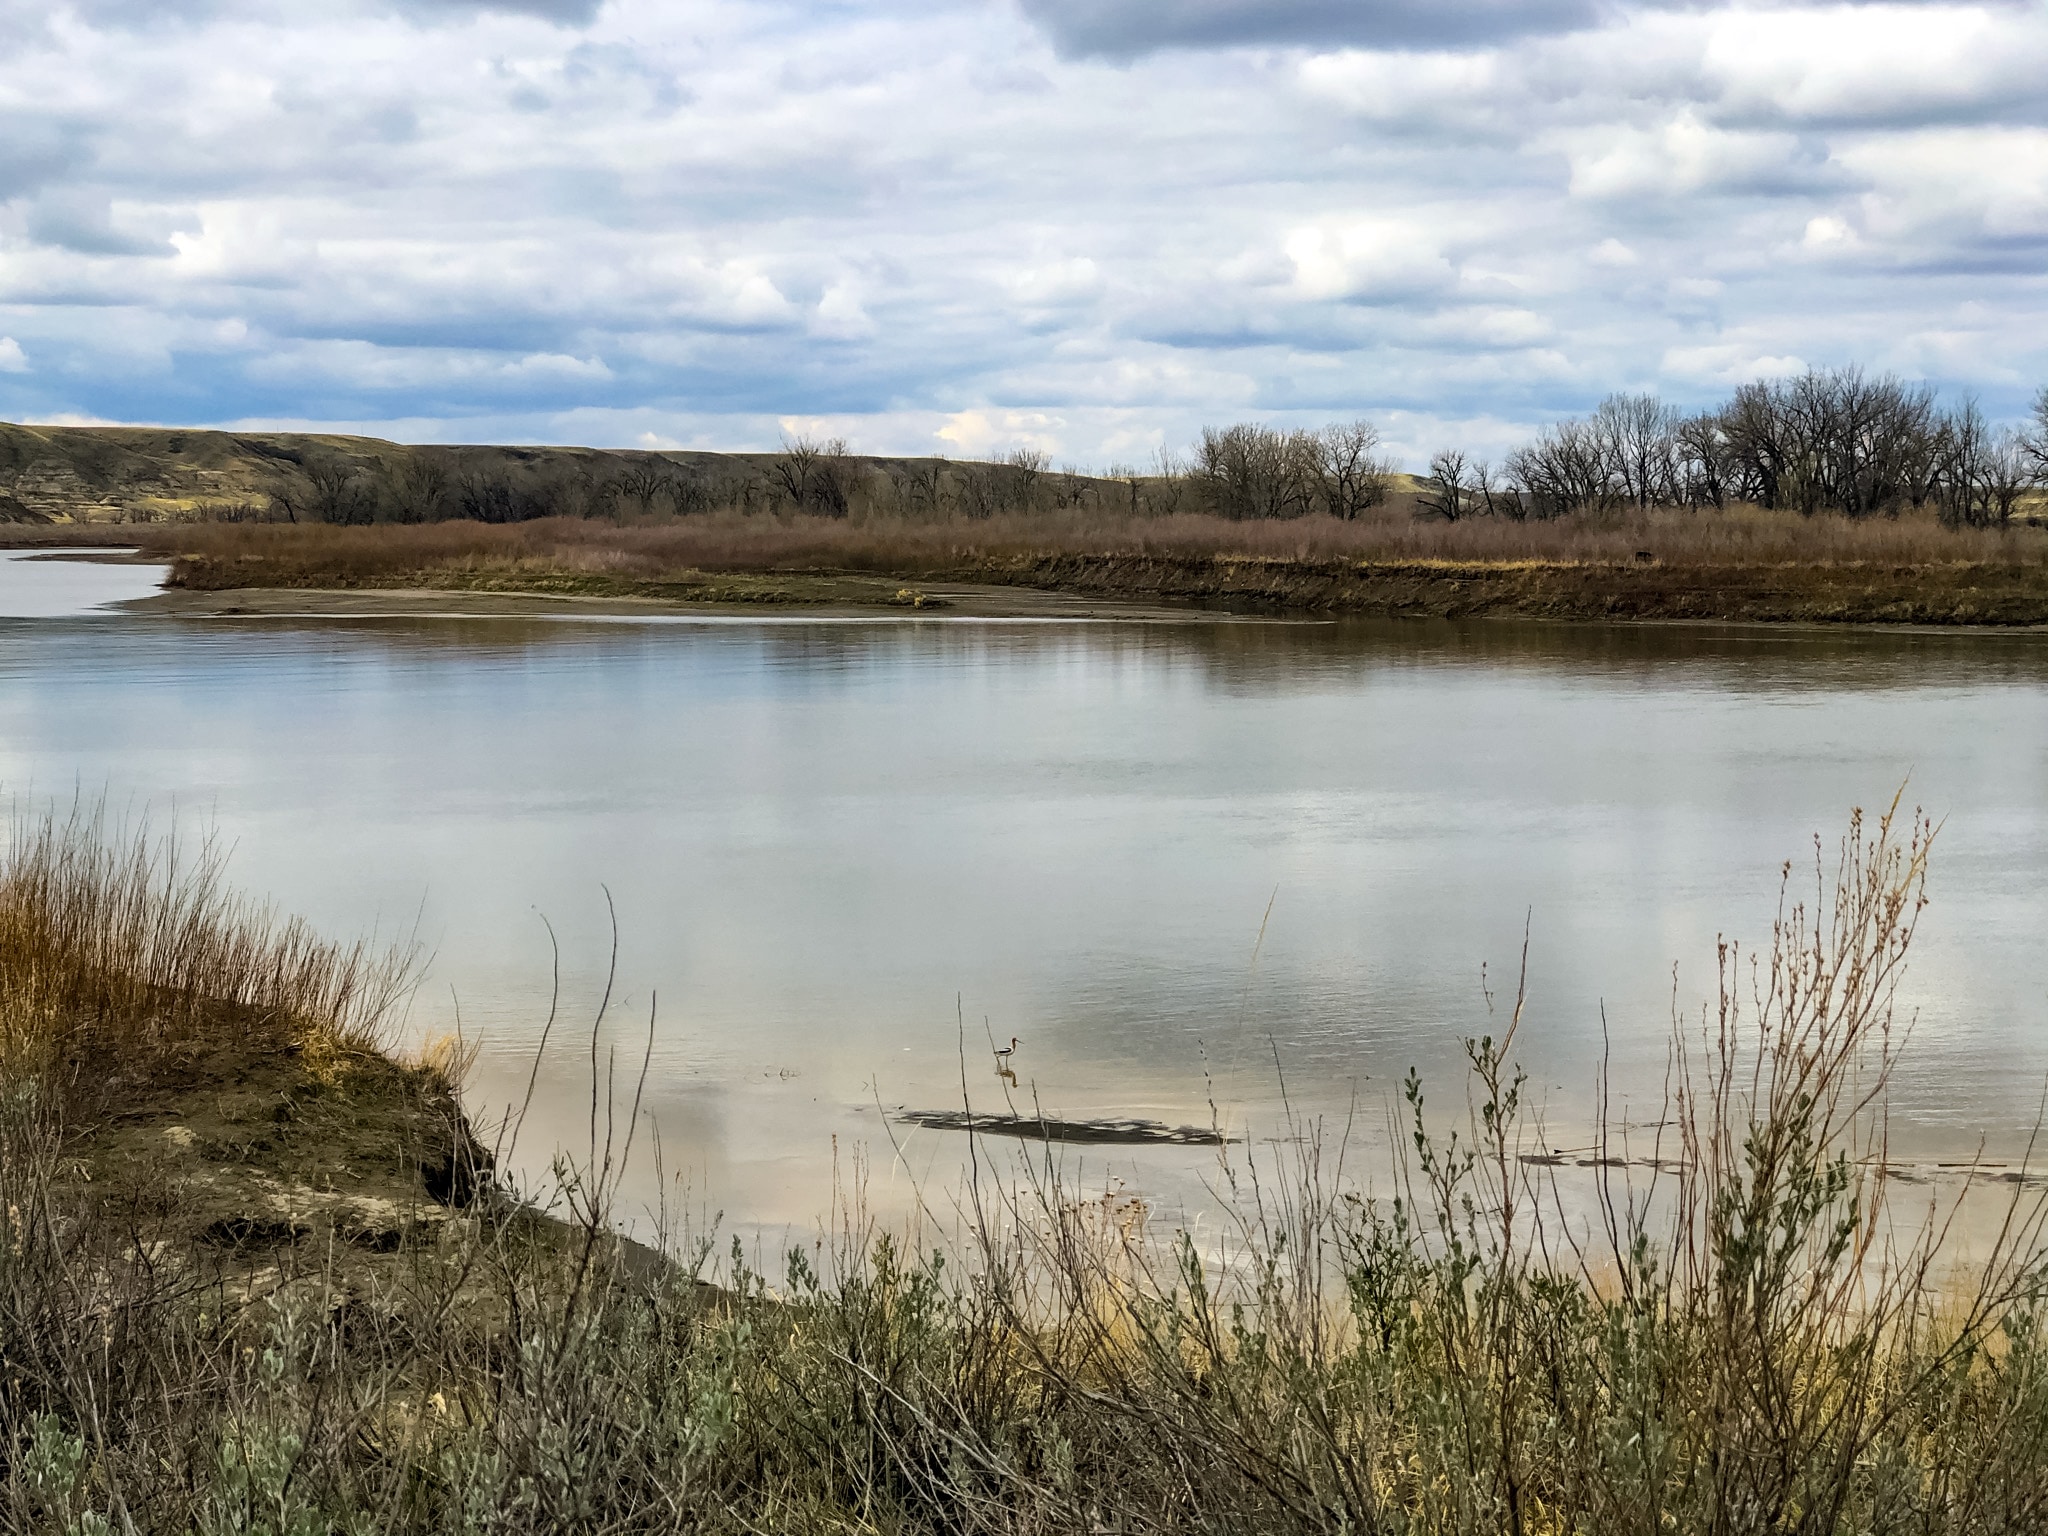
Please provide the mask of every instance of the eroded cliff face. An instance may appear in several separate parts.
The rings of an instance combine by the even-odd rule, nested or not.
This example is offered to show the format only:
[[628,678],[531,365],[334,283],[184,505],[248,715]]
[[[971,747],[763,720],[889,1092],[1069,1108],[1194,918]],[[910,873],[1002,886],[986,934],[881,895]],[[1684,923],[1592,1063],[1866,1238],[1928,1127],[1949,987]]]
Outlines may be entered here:
[[[156,429],[0,426],[0,517],[20,521],[161,521],[179,517],[253,515],[270,506],[280,489],[290,484],[304,454],[282,436]],[[366,439],[310,439],[342,456],[357,451],[374,458],[377,445]]]

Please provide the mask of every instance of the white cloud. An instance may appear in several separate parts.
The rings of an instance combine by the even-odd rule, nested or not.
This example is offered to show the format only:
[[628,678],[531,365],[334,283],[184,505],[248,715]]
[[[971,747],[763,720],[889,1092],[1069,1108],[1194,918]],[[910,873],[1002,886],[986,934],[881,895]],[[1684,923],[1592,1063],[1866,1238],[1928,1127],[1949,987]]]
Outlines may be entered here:
[[816,308],[811,328],[813,334],[835,339],[852,340],[874,335],[876,324],[865,310],[853,285],[845,280],[830,285],[821,296]]
[[26,373],[30,371],[29,361],[21,345],[12,336],[0,336],[0,373]]
[[1787,377],[1807,371],[1808,363],[1796,355],[1774,355],[1759,351],[1737,340],[1701,346],[1684,346],[1667,349],[1660,361],[1661,371],[1677,379],[1721,386],[1732,386],[1754,380]]
[[1856,145],[1842,151],[1841,161],[1871,188],[1863,206],[1866,235],[1915,242],[1965,234],[2000,239],[2048,236],[2048,129],[1959,127],[1923,130]]
[[1005,275],[1003,281],[1010,294],[1020,303],[1031,306],[1065,306],[1084,302],[1098,295],[1103,287],[1100,269],[1092,259],[1083,256],[1047,261],[1016,269]]
[[969,410],[950,414],[931,435],[959,454],[968,457],[986,457],[1013,448],[1037,449],[1053,455],[1063,451],[1062,418],[1041,412]]
[[1840,216],[1829,214],[1815,216],[1807,221],[1800,244],[1808,251],[1827,252],[1849,248],[1857,243],[1857,235],[1852,226]]
[[1309,93],[1332,102],[1357,117],[1381,122],[1438,121],[1448,128],[1484,115],[1490,98],[1501,88],[1503,71],[1500,59],[1492,53],[1377,53],[1348,49],[1310,57],[1299,66],[1302,84]]
[[1897,4],[1778,10],[1733,9],[1711,17],[1700,69],[1723,110],[1788,119],[1904,119],[1942,111],[1968,111],[2015,96],[2037,96],[2048,73],[2048,31],[2006,6],[1937,6]]
[[1569,132],[1562,139],[1570,147],[1572,193],[1593,198],[1676,197],[1708,191],[1739,190],[1778,180],[1797,170],[1800,157],[1798,142],[1789,134],[1725,129],[1711,123],[1695,108],[1685,107],[1651,128],[1607,127]]
[[1920,370],[2010,407],[2048,374],[2048,99],[2048,9],[2035,5],[1537,0],[1542,17],[1489,0],[1436,11],[1402,0],[1407,48],[1378,47],[1340,0],[1216,0],[1227,27],[1178,52],[1149,48],[1145,7],[1116,6],[1127,64],[1067,59],[1016,9],[886,0],[863,6],[614,0],[544,15],[431,0],[349,0],[319,9],[252,0],[165,7],[92,0],[18,26],[0,57],[0,323],[32,343],[35,368],[3,362],[7,412],[383,424],[409,435],[772,446],[782,418],[817,421],[875,448],[972,453],[1031,443],[1087,459],[1188,442],[1204,421],[1376,413],[1427,433],[1536,422],[1636,380],[1697,400],[1750,371],[1853,360]]
[[1430,232],[1416,222],[1378,217],[1324,219],[1289,232],[1283,246],[1294,270],[1293,287],[1303,298],[1381,300],[1415,296],[1440,290],[1454,283],[1457,272],[1434,244]]

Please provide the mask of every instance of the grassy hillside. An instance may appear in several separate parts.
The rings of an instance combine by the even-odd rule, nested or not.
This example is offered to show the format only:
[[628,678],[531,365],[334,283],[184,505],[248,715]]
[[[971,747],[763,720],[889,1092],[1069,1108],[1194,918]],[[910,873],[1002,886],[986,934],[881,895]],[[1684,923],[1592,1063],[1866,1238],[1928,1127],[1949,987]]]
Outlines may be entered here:
[[727,509],[752,512],[784,508],[842,515],[851,509],[956,509],[978,516],[1026,505],[1123,505],[1144,494],[1126,482],[1054,472],[1039,463],[953,464],[937,459],[854,457],[830,445],[789,455],[543,447],[404,445],[371,438],[302,433],[236,433],[182,429],[30,427],[0,424],[0,521],[143,524],[189,521],[276,521],[331,524],[428,522],[452,518],[498,523],[546,517],[676,517]]

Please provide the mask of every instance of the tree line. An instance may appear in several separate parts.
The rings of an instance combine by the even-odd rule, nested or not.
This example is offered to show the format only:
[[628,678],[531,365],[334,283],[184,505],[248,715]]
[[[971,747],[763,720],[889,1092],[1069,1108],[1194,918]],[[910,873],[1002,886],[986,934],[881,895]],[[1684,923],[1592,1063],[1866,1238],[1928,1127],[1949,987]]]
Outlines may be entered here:
[[1423,514],[1453,521],[1477,515],[1536,520],[1631,507],[1721,508],[1733,502],[1812,514],[1827,511],[1858,519],[1932,505],[1943,523],[1957,527],[1995,527],[2009,522],[2024,495],[2048,484],[2048,388],[2040,392],[2028,427],[1992,427],[1973,398],[1943,409],[1931,387],[1847,367],[1743,385],[1716,408],[1688,415],[1647,393],[1609,395],[1590,416],[1556,423],[1494,465],[1452,448],[1433,455],[1420,504]]
[[[1294,430],[1251,422],[1204,429],[1186,455],[1162,451],[1149,467],[1113,466],[1099,475],[1052,465],[1044,451],[1021,446],[991,461],[857,457],[843,439],[787,438],[775,454],[393,446],[353,453],[313,440],[241,439],[239,446],[273,461],[268,499],[213,511],[221,517],[343,524],[418,523],[457,519],[503,524],[550,517],[686,517],[718,511],[984,519],[1064,510],[1149,517],[1191,512],[1244,521],[1319,516],[1351,521],[1386,503],[1398,475],[1373,422],[1359,419]],[[1993,427],[1973,398],[1945,406],[1930,387],[1849,367],[1745,384],[1718,407],[1687,414],[1648,393],[1612,394],[1587,416],[1555,423],[1493,464],[1456,448],[1435,453],[1421,482],[1417,513],[1451,522],[1483,516],[1532,521],[1633,508],[1719,509],[1733,504],[1862,518],[1929,506],[1951,527],[2003,526],[2031,492],[2048,487],[2048,390],[2042,391],[2026,427]]]

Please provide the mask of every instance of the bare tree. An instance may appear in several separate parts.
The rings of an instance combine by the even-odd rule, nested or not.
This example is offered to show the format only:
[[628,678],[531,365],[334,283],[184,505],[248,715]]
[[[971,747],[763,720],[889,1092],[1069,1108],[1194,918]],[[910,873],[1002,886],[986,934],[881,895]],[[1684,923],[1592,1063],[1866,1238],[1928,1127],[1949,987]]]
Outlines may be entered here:
[[1365,511],[1385,502],[1392,465],[1377,453],[1381,435],[1374,424],[1363,418],[1346,423],[1334,423],[1313,434],[1306,446],[1312,449],[1308,461],[1314,484],[1315,499],[1321,510],[1340,520],[1354,520]]
[[1148,489],[1156,510],[1163,515],[1172,515],[1180,511],[1187,485],[1188,471],[1186,463],[1173,451],[1163,446],[1156,450],[1153,475]]
[[1613,394],[1603,400],[1589,423],[1619,495],[1641,507],[1677,500],[1678,477],[1676,443],[1680,418],[1654,394]]
[[1680,420],[1674,434],[1674,453],[1678,476],[1678,497],[1683,504],[1695,510],[1709,506],[1720,510],[1727,498],[1729,478],[1729,443],[1721,418],[1713,413],[1702,413]]
[[1478,499],[1478,509],[1489,516],[1502,516],[1514,521],[1525,520],[1527,508],[1518,489],[1504,480],[1489,462],[1480,459],[1472,464],[1468,476],[1469,483]]
[[1793,379],[1744,385],[1720,414],[1731,494],[1762,506],[1813,514],[1828,509],[1856,517],[1897,510],[1902,504],[1922,502],[1933,488],[1939,424],[1930,387],[1906,384],[1890,374],[1872,378],[1853,368],[1809,372]]
[[2031,424],[2024,432],[2020,440],[2028,465],[2031,479],[2036,486],[2048,487],[2048,387],[2044,387],[2036,397],[2033,407]]
[[2034,479],[2030,445],[2022,434],[2010,428],[1993,429],[1986,421],[1974,397],[1943,419],[1936,435],[1934,494],[1941,520],[1952,527],[2001,527],[2010,521],[2020,499]]
[[1474,511],[1474,495],[1477,488],[1472,482],[1468,460],[1461,450],[1444,450],[1433,455],[1423,494],[1418,504],[1418,515],[1440,518],[1448,522],[1457,522]]
[[1565,421],[1546,428],[1536,441],[1511,452],[1504,466],[1507,481],[1525,501],[1530,516],[1552,518],[1579,512],[1605,510],[1618,499],[1604,444],[1592,426],[1580,421]]
[[913,509],[928,515],[936,513],[940,505],[942,491],[943,461],[936,459],[911,460],[903,467],[900,487],[903,498]]
[[523,498],[508,476],[480,467],[464,471],[456,481],[456,498],[464,516],[484,523],[508,523],[525,520],[528,515]]
[[1286,433],[1259,424],[1244,423],[1224,428],[1204,428],[1190,473],[1211,512],[1233,519],[1285,518],[1303,515],[1313,509],[1313,468],[1317,452],[1311,433]]
[[1003,455],[997,462],[1012,471],[1000,488],[1013,496],[1016,510],[1029,511],[1036,509],[1043,478],[1049,466],[1049,456],[1042,450],[1020,446]]
[[438,520],[446,514],[449,488],[447,468],[438,455],[422,450],[415,450],[405,458],[392,480],[392,502],[399,521],[410,523],[420,523]]
[[788,500],[794,510],[834,517],[845,517],[849,510],[848,494],[851,480],[848,446],[844,439],[836,438],[820,442],[803,435],[784,439],[781,454],[770,466],[770,477],[777,491]]
[[377,498],[355,465],[341,457],[314,459],[304,466],[309,490],[304,502],[309,515],[320,521],[345,525],[374,521]]

